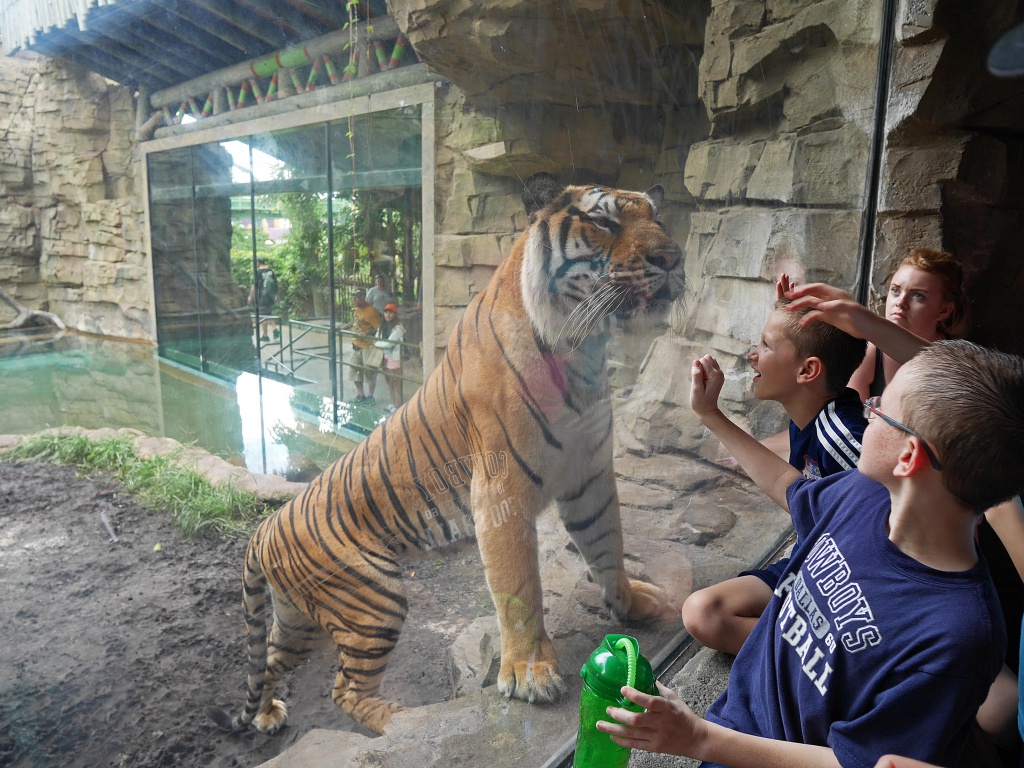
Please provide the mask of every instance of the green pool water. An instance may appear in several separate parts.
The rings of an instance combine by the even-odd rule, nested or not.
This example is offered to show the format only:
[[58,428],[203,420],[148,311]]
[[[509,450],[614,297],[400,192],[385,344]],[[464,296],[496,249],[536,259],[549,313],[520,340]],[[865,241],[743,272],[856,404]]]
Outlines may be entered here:
[[0,334],[0,434],[30,434],[46,428],[64,426],[134,428],[153,436],[169,437],[187,444],[194,444],[254,472],[280,475],[297,480],[309,479],[355,445],[362,435],[334,426],[329,401],[251,372],[224,379],[206,376],[159,358],[154,347],[146,344],[108,340],[68,333],[62,335],[11,333]]

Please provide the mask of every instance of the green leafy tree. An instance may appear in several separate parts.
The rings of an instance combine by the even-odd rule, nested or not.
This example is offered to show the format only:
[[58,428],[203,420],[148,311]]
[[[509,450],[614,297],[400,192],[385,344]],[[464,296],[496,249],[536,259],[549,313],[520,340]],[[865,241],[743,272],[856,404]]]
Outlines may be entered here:
[[301,192],[278,195],[275,201],[289,223],[288,235],[281,246],[285,273],[292,288],[291,296],[300,315],[309,316],[326,316],[327,287],[329,279],[329,266],[326,237],[326,201],[322,194]]

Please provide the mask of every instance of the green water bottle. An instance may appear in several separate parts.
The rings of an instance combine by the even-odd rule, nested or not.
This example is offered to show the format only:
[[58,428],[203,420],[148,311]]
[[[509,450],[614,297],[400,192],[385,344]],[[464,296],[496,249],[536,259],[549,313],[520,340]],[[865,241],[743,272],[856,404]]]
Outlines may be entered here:
[[638,641],[629,635],[608,634],[580,669],[583,685],[580,702],[580,722],[572,768],[625,768],[629,761],[631,750],[614,743],[609,735],[595,729],[599,720],[612,720],[605,711],[611,705],[639,712],[644,710],[621,696],[620,689],[624,684],[652,695],[657,695],[654,676],[650,663],[640,652]]

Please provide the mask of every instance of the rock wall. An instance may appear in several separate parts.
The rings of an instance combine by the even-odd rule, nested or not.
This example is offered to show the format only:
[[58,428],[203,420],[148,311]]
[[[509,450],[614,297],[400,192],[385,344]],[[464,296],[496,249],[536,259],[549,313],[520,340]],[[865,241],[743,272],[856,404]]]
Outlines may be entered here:
[[[150,279],[145,256],[143,195],[134,158],[134,111],[131,92],[66,62],[21,53],[13,58],[0,55],[0,222],[0,285],[27,307],[55,312],[68,326],[86,332],[138,339],[154,338],[149,308]],[[0,324],[14,320],[14,311],[1,305]]]
[[1024,2],[994,0],[966,3],[949,0],[907,3],[898,19],[894,70],[891,88],[872,285],[877,296],[894,266],[910,247],[923,246],[948,250],[961,260],[973,306],[972,340],[1024,355],[1024,351],[1024,221],[1024,78],[1000,80],[986,72],[986,55],[1001,34],[1024,19]]
[[[853,289],[862,268],[859,255],[873,122],[882,6],[865,0],[774,0],[693,4],[686,15],[657,3],[644,3],[632,12],[579,3],[567,17],[531,2],[460,4],[445,0],[391,0],[388,7],[423,59],[452,80],[438,119],[438,333],[434,343],[440,347],[465,304],[482,286],[523,225],[518,202],[519,179],[544,169],[567,181],[598,182],[639,189],[660,182],[670,193],[666,220],[686,251],[690,297],[651,349],[634,357],[637,379],[625,420],[638,446],[706,449],[704,434],[687,409],[688,360],[709,350],[718,356],[729,376],[722,402],[756,434],[782,429],[787,419],[777,404],[751,402],[746,354],[759,335],[774,298],[773,283],[780,271]],[[956,252],[974,281],[976,340],[1007,348],[1019,348],[1024,272],[1021,265],[1022,225],[1021,83],[997,82],[984,72],[984,56],[995,38],[1023,16],[1020,3],[989,0],[977,6],[952,0],[899,4],[872,265],[865,266],[876,292],[906,250],[920,244]],[[652,33],[645,20],[662,19]]]
[[[683,182],[683,166],[690,144],[707,133],[707,118],[697,99],[697,65],[708,3],[691,3],[684,9],[651,2],[626,6],[592,2],[577,3],[569,10],[539,2],[462,4],[444,0],[391,0],[388,8],[423,60],[455,83],[439,92],[437,116],[435,347],[440,351],[470,298],[480,291],[527,222],[519,196],[525,179],[537,170],[553,173],[565,183],[597,183],[642,190],[660,182],[668,190],[669,210],[665,220],[677,241],[685,242],[693,201]],[[631,384],[649,343],[621,343],[612,351],[621,385]],[[650,340],[661,331],[649,326],[632,331]]]
[[785,426],[785,415],[776,403],[755,403],[749,399],[750,366],[744,357],[758,338],[774,301],[774,281],[783,270],[803,281],[820,280],[848,288],[855,284],[862,202],[868,158],[879,20],[878,4],[865,2],[769,2],[763,3],[717,3],[711,8],[699,73],[700,96],[711,124],[708,137],[692,146],[685,161],[685,185],[696,204],[685,249],[689,286],[694,297],[683,323],[657,340],[632,394],[637,404],[625,414],[626,425],[640,442],[651,448],[666,445],[697,450],[717,450],[688,409],[689,361],[709,351],[717,357],[727,376],[722,405],[757,434],[767,434]]

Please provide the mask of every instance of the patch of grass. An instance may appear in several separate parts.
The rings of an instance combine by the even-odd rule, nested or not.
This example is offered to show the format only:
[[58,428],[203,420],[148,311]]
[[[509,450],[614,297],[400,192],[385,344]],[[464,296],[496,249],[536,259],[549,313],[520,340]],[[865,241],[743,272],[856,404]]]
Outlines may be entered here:
[[247,532],[269,509],[256,494],[229,485],[215,488],[204,478],[177,463],[175,454],[144,459],[136,456],[130,440],[121,438],[93,440],[77,435],[34,435],[3,456],[3,460],[42,461],[74,466],[89,474],[101,471],[109,472],[142,503],[152,508],[168,510],[174,521],[184,534],[213,533],[224,535],[233,535]]

